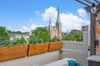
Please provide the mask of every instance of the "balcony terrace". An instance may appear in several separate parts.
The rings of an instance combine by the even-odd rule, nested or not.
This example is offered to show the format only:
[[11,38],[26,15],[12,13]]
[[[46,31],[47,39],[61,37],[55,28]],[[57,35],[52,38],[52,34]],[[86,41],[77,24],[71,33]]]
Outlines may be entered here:
[[[86,32],[84,32],[84,36],[83,40],[84,38],[83,42],[69,41],[63,41],[63,45],[62,50],[63,51],[61,54],[59,50],[50,52],[48,52],[36,55],[29,56],[21,58],[9,60],[0,62],[0,66],[45,66],[49,64],[53,64],[52,63],[60,60],[66,58],[73,58],[74,59],[81,64],[83,65],[81,66],[88,66],[88,62],[86,58],[88,57],[88,37],[87,39],[88,33]],[[66,62],[65,62],[66,64],[68,63]]]

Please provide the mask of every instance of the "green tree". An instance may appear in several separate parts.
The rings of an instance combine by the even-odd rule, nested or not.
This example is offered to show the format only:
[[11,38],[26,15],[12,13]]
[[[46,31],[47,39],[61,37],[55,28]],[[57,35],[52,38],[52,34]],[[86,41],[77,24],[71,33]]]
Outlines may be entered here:
[[18,43],[18,45],[27,43],[27,42],[23,36],[21,38],[17,38],[13,43],[15,45],[17,45]]
[[15,31],[7,30],[8,33],[13,33],[18,34],[22,34],[22,32],[20,31]]
[[10,38],[8,33],[5,27],[0,26],[0,40],[9,40]]
[[68,34],[69,33],[64,34],[63,40],[64,38],[64,40],[75,41],[83,41],[83,33],[81,32],[71,32]]
[[20,44],[24,44],[27,43],[27,42],[23,36],[19,39],[20,43]]
[[35,36],[35,38],[42,39],[49,39],[49,37],[50,37],[47,29],[43,27],[39,27],[32,31],[32,32]]

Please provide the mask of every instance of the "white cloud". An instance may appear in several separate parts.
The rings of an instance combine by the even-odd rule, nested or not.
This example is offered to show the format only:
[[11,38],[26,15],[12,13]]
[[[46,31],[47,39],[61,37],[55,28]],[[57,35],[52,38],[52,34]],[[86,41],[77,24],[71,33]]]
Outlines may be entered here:
[[[86,16],[86,12],[82,9],[78,9],[78,12],[79,16],[82,16],[80,17],[79,17],[69,12],[70,13],[60,13],[60,15],[62,26],[62,30],[63,32],[73,30],[71,29],[76,29],[81,30],[82,23],[83,24],[88,24],[89,22],[90,21],[83,18],[84,17]],[[42,13],[42,17],[44,21],[49,21],[50,17],[51,17],[53,25],[56,21],[57,16],[57,12],[56,8],[52,7],[48,7],[50,8],[45,9],[44,13]]]
[[82,25],[89,25],[90,24],[90,20],[88,19],[90,15],[88,15],[86,14],[86,10],[85,10],[81,8],[77,10],[78,13],[82,20],[83,20]]
[[43,25],[32,24],[31,26],[23,26],[20,30],[20,31],[25,32],[30,32],[28,31],[33,30],[37,28],[38,27],[43,27]]
[[63,14],[60,14],[62,26],[62,31],[65,31],[63,32],[68,31],[73,29],[77,29],[80,30],[82,25],[82,20],[83,19],[79,18],[71,13],[69,14],[61,13]]
[[40,15],[40,12],[39,11],[35,11],[35,14]]
[[23,26],[19,29],[17,29],[15,30],[8,26],[7,29],[13,31],[19,31],[24,32],[28,32],[32,30],[34,30],[38,27],[44,27],[44,25],[31,24],[30,26]]
[[78,9],[77,11],[80,17],[86,17],[86,11],[85,10],[81,8],[82,9]]
[[14,30],[9,26],[8,25],[6,29],[9,30]]
[[30,31],[29,27],[23,26],[20,30],[20,31],[25,32]]
[[43,25],[40,25],[32,24],[30,27],[31,30],[33,30],[37,28],[38,27],[43,27]]
[[52,20],[52,21],[56,21],[56,18],[57,12],[56,8],[52,7],[48,7],[50,8],[45,9],[44,13],[42,13],[42,17],[44,21],[49,21],[50,17]]

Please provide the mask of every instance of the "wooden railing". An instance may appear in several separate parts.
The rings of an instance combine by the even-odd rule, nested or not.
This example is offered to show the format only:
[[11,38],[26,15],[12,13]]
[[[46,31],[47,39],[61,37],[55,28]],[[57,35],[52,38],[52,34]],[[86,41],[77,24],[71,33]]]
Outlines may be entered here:
[[2,61],[16,58],[28,56],[34,55],[47,52],[49,51],[53,51],[58,50],[62,48],[62,42],[49,42],[51,43],[46,43],[32,44],[21,45],[11,46],[4,46],[0,47],[0,61]]

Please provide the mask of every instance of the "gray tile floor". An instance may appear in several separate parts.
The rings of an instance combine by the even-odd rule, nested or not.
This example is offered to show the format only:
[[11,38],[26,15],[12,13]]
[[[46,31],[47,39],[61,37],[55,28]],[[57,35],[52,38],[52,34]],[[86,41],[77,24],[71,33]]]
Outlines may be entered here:
[[[65,51],[60,55],[59,56],[59,51],[57,51],[49,52],[37,55],[27,57],[15,59],[2,62],[0,62],[0,66],[43,66],[49,63],[56,61],[60,59],[67,58],[74,58],[75,59],[84,66],[87,66],[87,61],[85,55],[84,57],[84,53],[75,52],[71,52],[72,50],[69,52],[70,51]],[[78,54],[80,55],[77,55]]]
[[0,66],[44,66],[44,65],[57,60],[59,59],[59,51],[53,51],[55,52],[50,52],[37,55],[27,57],[15,59],[6,61],[0,62]]

